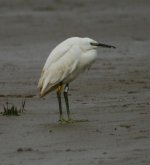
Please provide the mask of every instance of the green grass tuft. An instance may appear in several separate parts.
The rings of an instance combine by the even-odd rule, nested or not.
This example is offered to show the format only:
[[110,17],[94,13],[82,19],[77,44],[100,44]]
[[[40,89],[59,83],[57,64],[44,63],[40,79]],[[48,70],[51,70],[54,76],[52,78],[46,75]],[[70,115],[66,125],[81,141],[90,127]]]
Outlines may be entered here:
[[19,108],[13,104],[8,102],[8,100],[3,106],[3,112],[1,112],[2,115],[7,116],[19,116],[21,112],[22,113],[25,109],[26,100],[24,99],[21,104],[21,107]]

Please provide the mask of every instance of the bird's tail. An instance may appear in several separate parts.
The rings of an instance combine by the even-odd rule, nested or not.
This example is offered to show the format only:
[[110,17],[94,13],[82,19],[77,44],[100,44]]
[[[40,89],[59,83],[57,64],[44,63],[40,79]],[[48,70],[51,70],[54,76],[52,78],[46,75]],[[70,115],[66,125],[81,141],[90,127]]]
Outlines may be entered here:
[[40,94],[39,95],[41,98],[48,94],[49,93],[57,89],[59,85],[60,84],[55,84],[57,85],[51,86],[49,84],[49,86],[45,88],[41,88],[40,90]]
[[51,82],[49,81],[49,77],[47,77],[47,72],[46,71],[42,71],[41,78],[39,80],[37,87],[39,91],[39,97],[43,97],[50,92],[56,89],[58,89],[56,88],[60,85],[59,81],[57,84],[57,82],[52,84],[48,82]]

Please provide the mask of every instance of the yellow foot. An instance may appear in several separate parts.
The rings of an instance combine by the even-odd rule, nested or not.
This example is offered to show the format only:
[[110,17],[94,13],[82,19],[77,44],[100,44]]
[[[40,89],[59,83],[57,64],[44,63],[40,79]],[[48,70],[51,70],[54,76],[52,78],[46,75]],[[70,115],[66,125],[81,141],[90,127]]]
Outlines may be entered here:
[[75,121],[73,119],[69,118],[69,119],[65,121],[68,123],[74,123]]
[[70,118],[67,120],[63,118],[62,117],[59,121],[60,124],[68,124],[76,122],[74,120]]
[[63,124],[68,122],[63,118],[61,118],[60,120],[59,118],[59,123]]

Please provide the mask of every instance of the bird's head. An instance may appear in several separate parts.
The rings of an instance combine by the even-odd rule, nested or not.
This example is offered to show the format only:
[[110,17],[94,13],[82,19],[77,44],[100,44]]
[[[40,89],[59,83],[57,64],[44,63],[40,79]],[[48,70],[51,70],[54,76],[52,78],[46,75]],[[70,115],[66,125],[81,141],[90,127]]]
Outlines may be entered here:
[[82,42],[81,40],[82,44],[81,44],[84,49],[86,50],[95,49],[99,47],[110,48],[114,48],[114,49],[117,47],[110,45],[101,43],[89,38],[82,38]]

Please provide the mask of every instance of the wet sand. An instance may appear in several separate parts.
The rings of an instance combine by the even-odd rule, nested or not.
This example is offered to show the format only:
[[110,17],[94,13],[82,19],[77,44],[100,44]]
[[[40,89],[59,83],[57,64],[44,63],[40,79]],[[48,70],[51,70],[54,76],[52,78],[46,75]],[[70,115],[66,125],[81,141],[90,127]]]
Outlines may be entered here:
[[[1,0],[0,5],[0,104],[0,112],[4,111],[2,105],[8,100],[18,106],[26,95],[26,110],[19,116],[6,116],[0,115],[0,165],[50,165],[112,165],[150,165],[150,68],[150,21],[149,17],[150,13],[150,3],[148,0],[142,1],[138,0],[130,1],[104,0],[83,1],[56,0],[58,1],[37,0],[36,3],[32,0],[28,1],[20,0],[16,0],[12,2]],[[59,117],[57,100],[55,92],[51,93],[44,99],[40,99],[34,95],[39,94],[36,88],[40,73],[46,59],[50,52],[58,43],[71,36],[90,37],[101,42],[111,44],[116,46],[117,50],[99,49],[99,56],[96,62],[91,69],[83,74],[70,85],[70,103],[72,118],[76,120],[82,120],[71,124],[60,124],[57,122]],[[64,114],[66,115],[65,106],[63,105]]]

